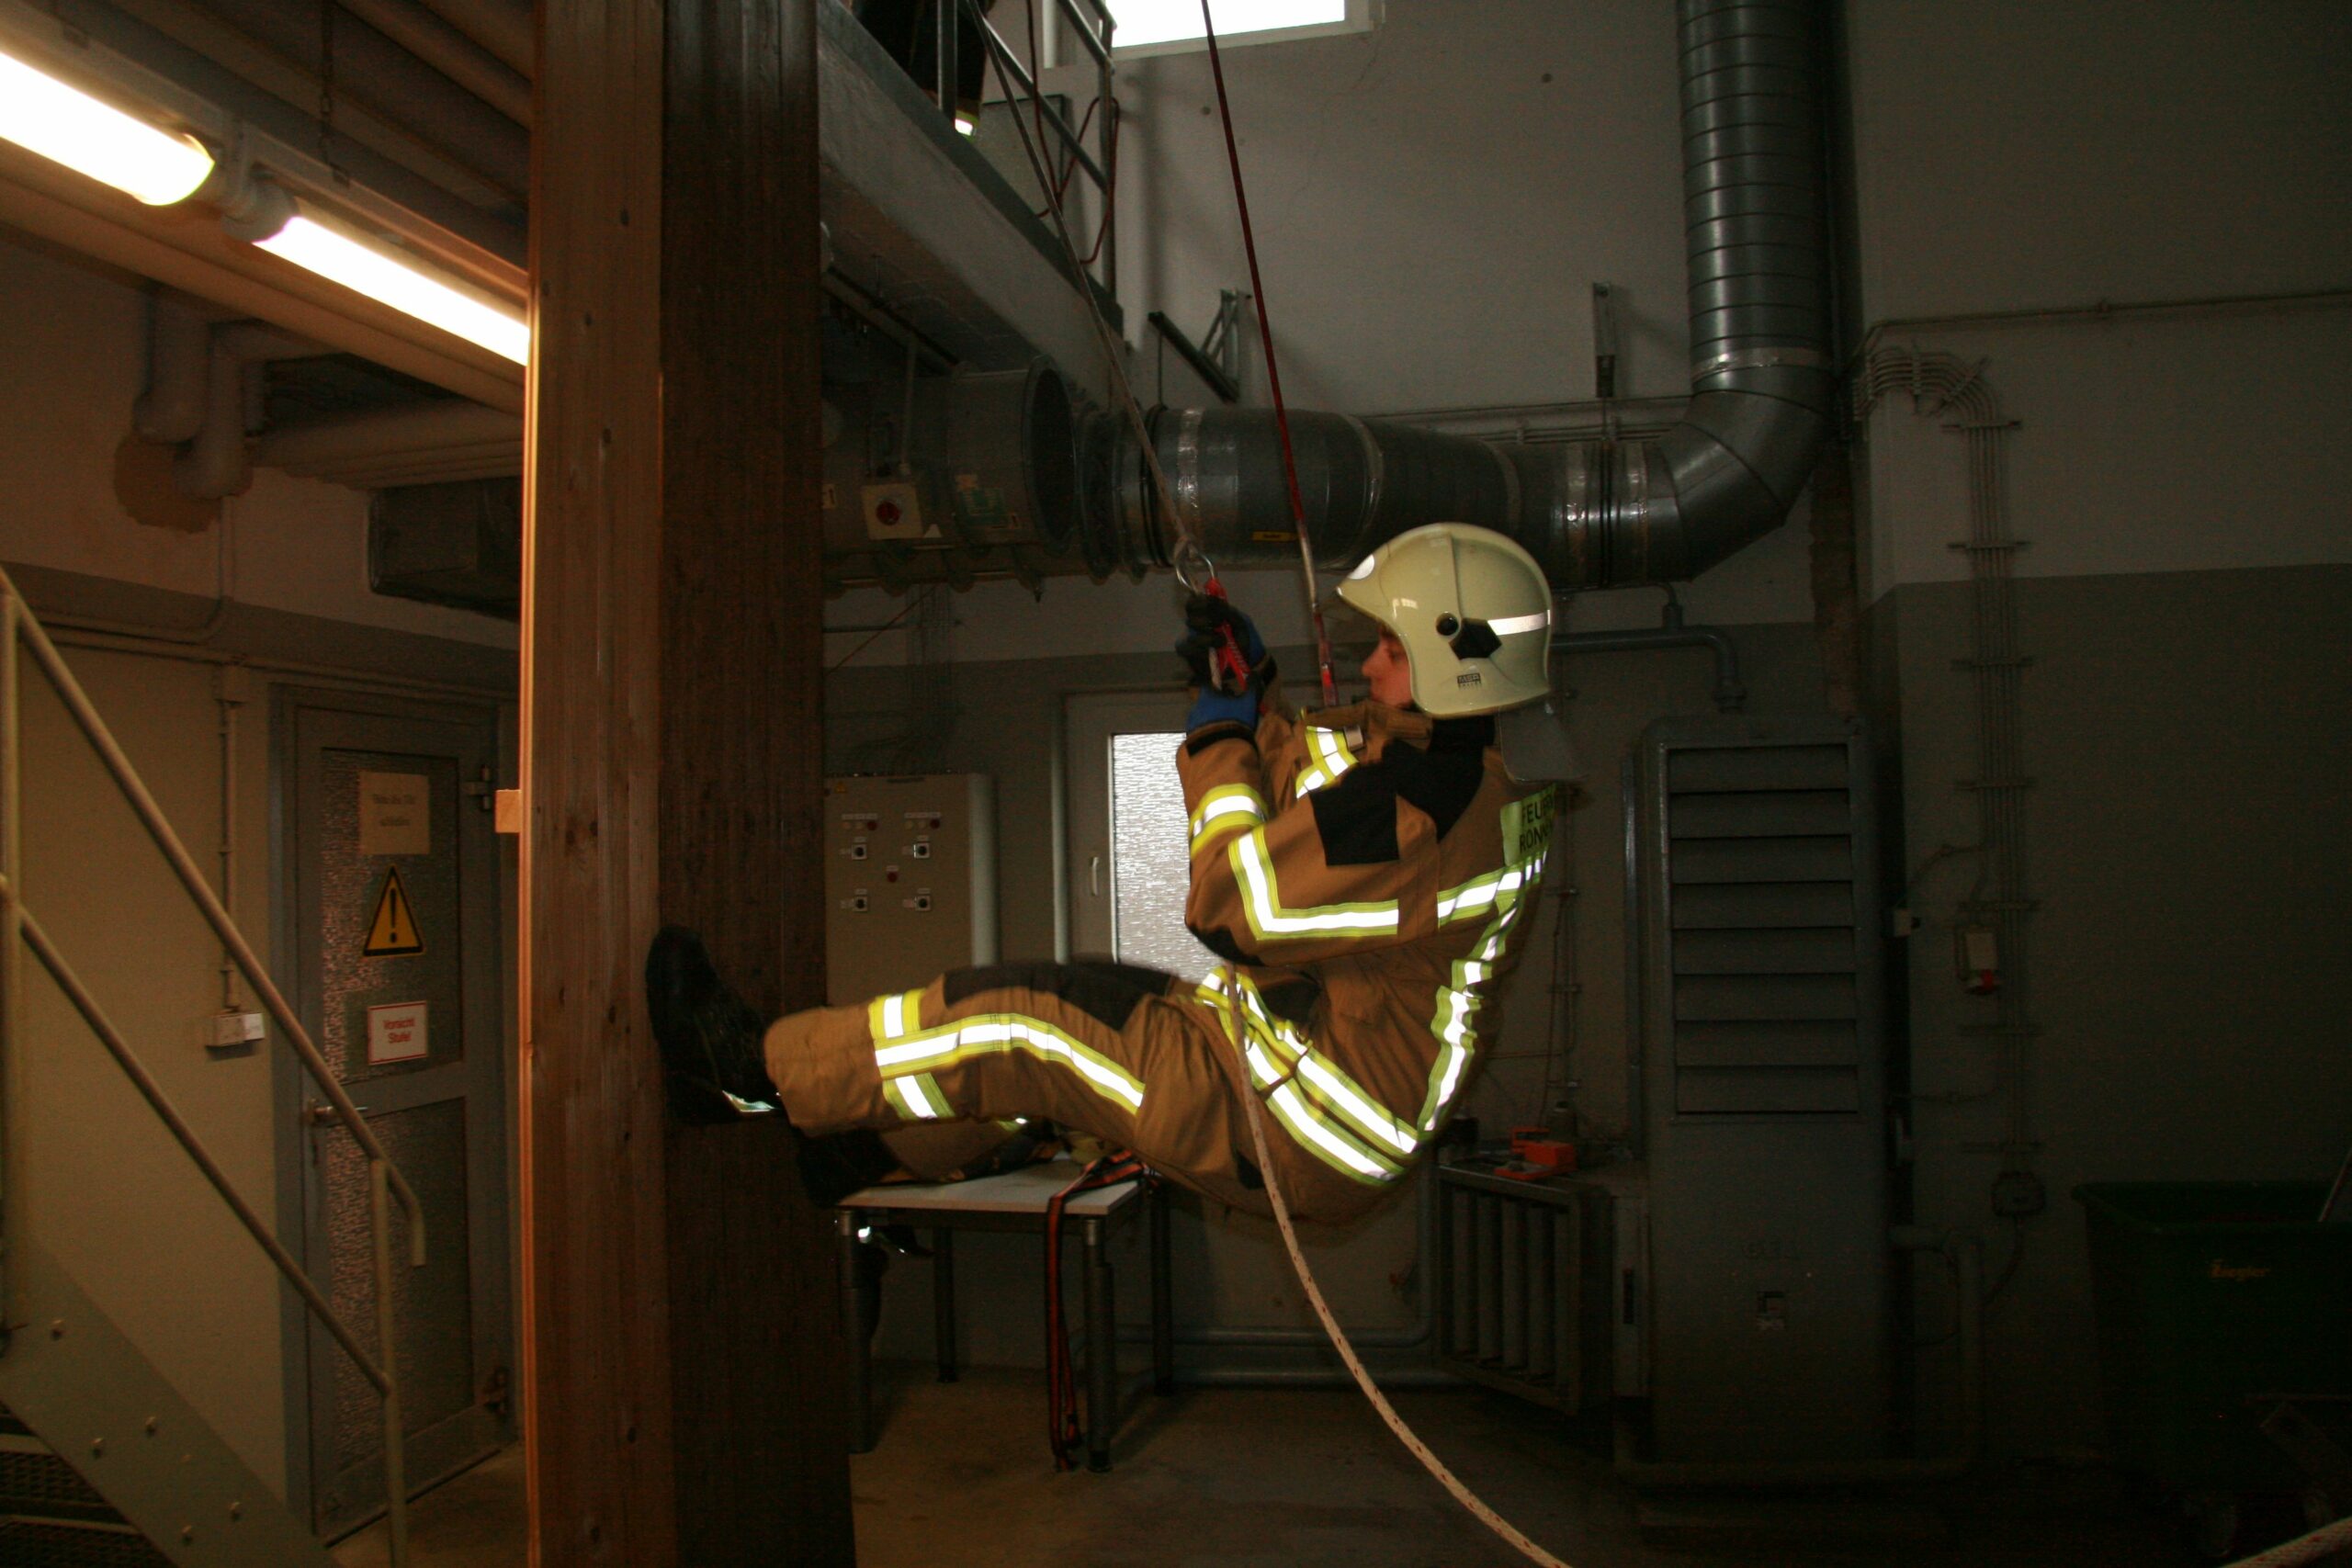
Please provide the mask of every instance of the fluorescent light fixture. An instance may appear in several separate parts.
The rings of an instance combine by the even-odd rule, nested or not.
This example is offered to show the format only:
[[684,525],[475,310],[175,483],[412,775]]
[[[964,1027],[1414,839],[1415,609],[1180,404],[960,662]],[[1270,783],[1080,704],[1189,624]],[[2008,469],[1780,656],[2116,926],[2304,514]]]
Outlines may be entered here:
[[[1348,0],[1216,0],[1212,9],[1220,39],[1276,29],[1343,24],[1351,19]],[[1110,0],[1115,22],[1114,41],[1120,49],[1204,39],[1201,0]]]
[[167,131],[42,72],[12,54],[0,51],[0,137],[124,192],[149,205],[164,206],[185,199],[201,186],[215,166],[211,154],[192,137]]
[[527,363],[530,335],[527,324],[515,309],[449,278],[417,259],[320,215],[299,209],[273,232],[254,242],[257,246],[340,285],[518,363]]

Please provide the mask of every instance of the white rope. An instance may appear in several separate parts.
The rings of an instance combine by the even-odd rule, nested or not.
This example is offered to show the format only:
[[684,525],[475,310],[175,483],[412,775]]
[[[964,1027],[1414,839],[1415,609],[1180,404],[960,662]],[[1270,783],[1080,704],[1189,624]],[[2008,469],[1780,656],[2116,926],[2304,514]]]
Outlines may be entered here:
[[[1566,1562],[1533,1542],[1477,1496],[1420,1440],[1374,1384],[1325,1301],[1301,1249],[1286,1203],[1274,1173],[1257,1097],[1251,1089],[1245,1059],[1239,1086],[1263,1183],[1294,1269],[1323,1326],[1356,1383],[1385,1424],[1408,1450],[1457,1501],[1494,1534],[1539,1568],[1570,1568]],[[1242,1054],[1237,1007],[1224,1010],[1227,1039],[1238,1058]],[[2260,1568],[2289,1568],[2286,1564],[2263,1563]]]
[[2346,1517],[2233,1563],[2228,1568],[2298,1568],[2319,1561],[2338,1551],[2352,1550],[2352,1517]]

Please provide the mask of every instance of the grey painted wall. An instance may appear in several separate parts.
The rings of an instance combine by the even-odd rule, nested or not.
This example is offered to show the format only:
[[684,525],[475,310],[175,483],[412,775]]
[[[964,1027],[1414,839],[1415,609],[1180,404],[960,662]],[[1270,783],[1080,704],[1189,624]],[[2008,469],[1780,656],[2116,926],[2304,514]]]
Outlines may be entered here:
[[[2324,1177],[2352,1134],[2352,1069],[2343,1055],[2347,852],[2344,816],[2352,513],[2345,428],[2352,243],[2351,11],[2324,0],[2129,6],[1853,0],[1843,8],[1852,99],[1855,314],[1860,321],[2318,289],[2340,291],[2324,309],[2211,310],[2099,321],[1905,324],[1890,340],[1978,363],[2014,426],[2002,499],[2024,549],[2018,557],[2026,827],[2033,913],[2027,939],[2040,1034],[2024,1051],[2029,1114],[2052,1209],[2023,1225],[2025,1252],[1990,1316],[1989,1441],[2003,1455],[2093,1451],[2102,1443],[2082,1215],[2068,1191],[2084,1179]],[[1899,808],[1894,883],[1977,829],[1958,781],[1979,776],[1973,683],[1951,664],[1968,652],[1966,565],[1947,545],[1966,534],[1967,478],[1949,416],[1894,400],[1861,432],[1863,537],[1873,694]],[[1906,998],[1917,1087],[1961,1100],[1916,1106],[1918,1217],[1985,1231],[1997,1275],[2009,1235],[1988,1201],[2000,1128],[1994,1052],[1958,1031],[1989,1005],[1961,992],[1951,950],[1952,908],[1976,875],[1966,855],[1930,872],[1913,897],[1929,925],[1910,941]],[[1924,1368],[1925,1409],[1948,1412],[1949,1365]],[[1932,1324],[1945,1287],[1932,1272],[1919,1281]]]
[[[2342,1041],[2352,989],[2344,938],[2352,918],[2352,567],[2040,579],[2019,588],[2020,643],[2034,661],[2024,684],[2025,755],[2037,785],[2026,800],[2034,1012],[2041,1030],[2025,1058],[2030,1125],[2052,1208],[2020,1227],[2025,1251],[1988,1324],[1991,1437],[2005,1452],[2076,1451],[2101,1444],[2084,1217],[2070,1190],[2085,1180],[2324,1179],[2352,1137],[2352,1071]],[[1960,1033],[1991,1009],[1956,983],[1952,910],[1976,874],[1971,857],[1956,857],[1922,879],[1910,906],[1928,922],[1906,944],[1915,1089],[1962,1100],[1911,1107],[1918,1151],[1916,1204],[1925,1221],[1983,1226],[1996,1272],[2006,1267],[2014,1233],[1989,1217],[2002,1122],[1997,1056],[1987,1041]],[[1974,772],[1972,683],[1951,662],[1966,645],[1970,613],[1964,586],[1930,583],[1897,589],[1873,613],[1883,676],[1901,684],[1902,836],[1915,867],[1937,846],[1974,840],[1973,805],[1951,783]],[[1931,1321],[1944,1307],[1940,1272],[1919,1277]],[[1930,1366],[1927,1393],[1939,1405],[1949,1368]]]

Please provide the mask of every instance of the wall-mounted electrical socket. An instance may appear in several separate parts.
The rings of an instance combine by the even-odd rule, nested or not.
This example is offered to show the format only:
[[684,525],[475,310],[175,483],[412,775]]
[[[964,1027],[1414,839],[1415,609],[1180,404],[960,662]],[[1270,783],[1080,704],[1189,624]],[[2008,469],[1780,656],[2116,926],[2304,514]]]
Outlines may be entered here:
[[222,1050],[260,1041],[266,1036],[265,1016],[257,1011],[224,1010],[210,1017],[207,1021],[206,1043],[209,1049]]
[[2048,1205],[2045,1186],[2039,1175],[2030,1171],[2016,1170],[2004,1172],[1996,1178],[1992,1189],[1992,1204],[1995,1214],[2008,1217],[2026,1217],[2042,1213]]

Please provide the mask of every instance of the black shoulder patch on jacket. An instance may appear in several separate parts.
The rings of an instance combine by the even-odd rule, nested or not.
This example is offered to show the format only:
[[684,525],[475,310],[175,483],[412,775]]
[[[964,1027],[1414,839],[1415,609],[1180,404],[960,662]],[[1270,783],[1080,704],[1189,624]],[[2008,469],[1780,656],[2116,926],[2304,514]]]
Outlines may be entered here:
[[1484,780],[1484,753],[1493,736],[1492,721],[1482,718],[1438,721],[1426,750],[1403,741],[1391,741],[1377,761],[1349,770],[1335,784],[1309,794],[1328,865],[1383,864],[1399,857],[1395,821],[1395,803],[1401,798],[1430,817],[1441,840],[1452,829],[1476,795]]
[[1399,858],[1394,807],[1399,793],[1390,759],[1395,755],[1394,744],[1380,761],[1349,769],[1336,783],[1307,794],[1328,866],[1391,863]]
[[[1479,791],[1485,773],[1484,755],[1493,735],[1492,720],[1442,721],[1432,733],[1428,751],[1394,741],[1382,755],[1381,763],[1395,768],[1396,794],[1430,817],[1441,840],[1452,829]],[[1453,723],[1484,725],[1485,737],[1479,739],[1476,731],[1449,730]]]
[[951,971],[943,979],[944,1000],[952,1007],[985,991],[1017,988],[1057,997],[1114,1030],[1124,1028],[1137,1003],[1146,997],[1164,995],[1172,982],[1170,974],[1146,967],[1105,962],[1081,962],[1064,964],[1043,963],[1006,964]]

